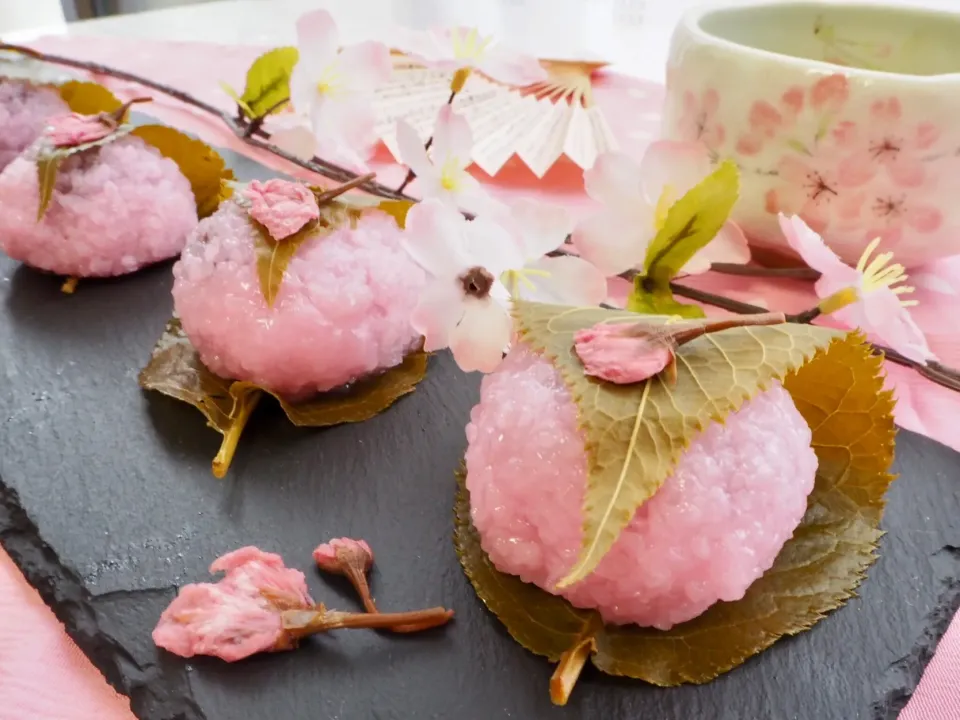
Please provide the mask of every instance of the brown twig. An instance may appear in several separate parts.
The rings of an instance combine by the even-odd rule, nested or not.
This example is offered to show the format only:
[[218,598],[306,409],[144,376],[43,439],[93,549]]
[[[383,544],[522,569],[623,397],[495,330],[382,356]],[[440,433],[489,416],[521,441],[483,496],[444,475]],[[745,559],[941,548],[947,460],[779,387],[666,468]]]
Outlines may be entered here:
[[[357,179],[357,174],[316,157],[306,162],[269,143],[270,134],[257,126],[247,135],[248,125],[240,112],[235,119],[215,107],[179,90],[134,74],[99,64],[40,52],[24,46],[0,42],[0,50],[15,52],[43,61],[135,83],[156,90],[184,103],[220,118],[236,136],[252,146],[265,150],[293,164],[322,176],[344,183]],[[925,365],[909,359],[892,349],[881,345],[874,345],[875,350],[892,362],[914,369],[929,380],[960,393],[960,372],[935,361]],[[766,313],[766,309],[695,289],[673,282],[671,288],[674,294],[736,313],[749,314]],[[408,185],[406,181],[396,190],[371,180],[359,186],[362,190],[386,199],[417,201],[401,191]],[[729,264],[716,264],[710,269],[729,274],[749,275],[757,273]],[[766,276],[816,278],[811,272],[800,272],[796,269],[786,269],[779,272],[765,271]],[[623,273],[625,279],[632,280],[636,272]],[[455,93],[451,93],[450,103]]]
[[710,269],[716,273],[742,276],[763,277],[777,277],[792,278],[804,280],[817,280],[820,276],[819,272],[811,268],[769,268],[755,265],[728,263],[712,263]]

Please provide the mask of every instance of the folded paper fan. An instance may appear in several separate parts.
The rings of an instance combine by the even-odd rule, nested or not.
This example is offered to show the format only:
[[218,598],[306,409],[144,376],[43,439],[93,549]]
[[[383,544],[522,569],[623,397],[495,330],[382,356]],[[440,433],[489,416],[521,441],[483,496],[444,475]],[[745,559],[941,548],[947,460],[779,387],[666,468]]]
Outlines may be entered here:
[[[593,100],[591,74],[605,64],[595,62],[541,60],[549,76],[546,81],[527,87],[505,86],[474,71],[454,101],[453,108],[467,119],[473,134],[473,162],[489,175],[495,175],[515,153],[540,179],[563,154],[583,169],[590,169],[600,153],[618,149],[618,144],[601,109]],[[375,103],[377,114],[377,133],[393,156],[399,160],[395,124],[402,118],[412,125],[424,141],[431,135],[439,109],[449,99],[451,73],[422,67],[404,56],[394,56],[394,73],[392,81],[378,91]]]

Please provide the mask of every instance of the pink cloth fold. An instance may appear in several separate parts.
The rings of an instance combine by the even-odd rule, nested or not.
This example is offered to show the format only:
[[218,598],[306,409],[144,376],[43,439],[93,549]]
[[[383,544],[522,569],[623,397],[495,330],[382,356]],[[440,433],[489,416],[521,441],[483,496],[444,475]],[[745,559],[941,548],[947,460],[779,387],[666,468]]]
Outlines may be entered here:
[[[6,554],[0,549],[0,720],[132,720],[127,700],[115,694],[73,643]],[[234,104],[219,87],[222,80],[240,89],[248,65],[264,48],[150,41],[144,39],[57,37],[41,39],[31,45],[46,52],[103,63],[151,78],[191,94],[231,113]],[[934,385],[911,370],[887,362],[888,382],[899,398],[896,420],[901,426],[919,432],[960,450],[960,395]],[[595,94],[624,150],[639,157],[657,133],[663,88],[647,82],[613,75],[600,79]],[[960,720],[960,615],[945,636],[912,701],[900,716],[900,720]],[[583,194],[581,170],[568,161],[561,161],[535,187],[533,175],[514,157],[496,178],[483,177],[495,195],[535,197],[562,203],[578,214],[590,210],[590,204]],[[221,121],[153,91],[154,102],[137,110],[198,136],[212,144],[234,150],[275,169],[305,178],[311,175],[267,153],[249,147],[227,131]],[[810,306],[815,297],[810,286],[799,284],[711,274],[686,280],[690,285],[753,303],[793,312]],[[917,321],[928,335],[932,349],[946,365],[960,366],[960,334],[944,320],[953,317],[956,298],[920,288],[915,297],[921,301],[916,311]],[[383,151],[374,167],[381,182],[396,186],[405,174]],[[144,95],[143,88],[98,76],[124,100]],[[960,289],[960,267],[946,284]],[[623,284],[611,283],[613,295],[624,293]]]

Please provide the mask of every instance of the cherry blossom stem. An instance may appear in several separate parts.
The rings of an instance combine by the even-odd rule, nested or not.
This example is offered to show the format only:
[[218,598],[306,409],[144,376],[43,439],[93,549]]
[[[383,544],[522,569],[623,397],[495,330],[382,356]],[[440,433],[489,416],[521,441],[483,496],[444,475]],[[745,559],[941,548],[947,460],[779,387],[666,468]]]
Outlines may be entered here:
[[[286,98],[276,103],[259,116],[249,119],[243,134],[244,139],[249,137],[260,130],[263,124],[268,117],[286,105],[290,102],[289,98]],[[243,119],[242,110],[239,118]]]
[[556,705],[561,706],[566,705],[574,687],[588,659],[595,649],[595,642],[592,636],[580,641],[576,646],[562,654],[558,665],[550,680],[550,693],[551,701]]
[[712,263],[710,269],[714,272],[731,275],[759,277],[782,277],[806,280],[817,280],[820,276],[819,272],[810,268],[769,268],[761,266],[746,264],[724,263]]
[[[156,90],[184,103],[221,119],[233,133],[252,146],[269,152],[299,167],[336,181],[347,182],[356,178],[357,174],[316,157],[304,161],[269,143],[270,135],[259,126],[247,133],[250,123],[245,123],[241,114],[234,118],[215,107],[177,89],[125,71],[99,64],[40,52],[24,46],[0,42],[0,50],[20,53],[38,60],[77,69],[134,83]],[[936,362],[924,365],[911,360],[884,346],[875,345],[876,350],[883,353],[890,362],[913,368],[931,381],[960,392],[960,372]],[[674,283],[670,283],[674,294],[740,314],[766,313],[765,309]],[[388,199],[417,201],[403,192],[412,176],[396,190],[375,182],[369,182],[359,187],[376,196]],[[452,92],[448,103],[452,103],[456,93]],[[625,279],[632,279],[632,274],[624,274]]]
[[[891,348],[873,343],[875,353],[884,355],[889,361],[912,369],[933,382],[949,389],[960,392],[960,372],[935,361],[929,362],[925,365],[910,359]],[[768,312],[763,308],[685,286],[674,282],[670,286],[674,294],[738,314],[760,314]]]
[[261,391],[256,391],[245,397],[239,404],[237,412],[223,438],[221,446],[212,463],[212,472],[215,477],[222,479],[228,471],[237,448],[239,440],[248,421],[253,411],[256,407],[262,395]]
[[447,623],[454,615],[454,611],[439,607],[421,610],[397,613],[351,613],[335,611],[328,611],[324,613],[321,622],[324,630],[365,628],[370,629],[391,629],[400,626],[418,625],[425,628],[434,627]]
[[371,172],[353,179],[344,183],[339,186],[323,192],[316,196],[317,203],[320,205],[331,201],[343,194],[351,190],[361,186],[372,180],[376,177],[376,173]]
[[[397,193],[402,193],[409,184],[416,176],[412,169],[408,169],[407,175],[401,184],[397,189]],[[446,104],[451,106],[456,96],[459,91],[458,90],[453,90],[452,89]],[[429,151],[433,143],[433,136],[431,135],[425,143],[424,147],[425,151]]]

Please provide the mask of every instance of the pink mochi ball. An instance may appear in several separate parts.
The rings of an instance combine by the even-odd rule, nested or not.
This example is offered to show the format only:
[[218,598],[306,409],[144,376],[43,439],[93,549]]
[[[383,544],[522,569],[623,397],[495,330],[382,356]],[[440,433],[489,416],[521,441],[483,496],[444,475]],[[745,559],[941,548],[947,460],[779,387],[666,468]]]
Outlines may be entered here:
[[[772,566],[776,556],[802,519],[815,478],[818,460],[810,445],[811,431],[787,392],[777,383],[745,404],[723,424],[713,423],[695,438],[662,488],[642,506],[591,576],[559,592],[577,607],[597,609],[607,623],[646,625],[665,630],[699,615],[717,601],[740,600],[749,586]],[[575,563],[582,540],[582,505],[586,474],[584,436],[578,428],[576,407],[554,366],[521,344],[482,383],[480,403],[474,408],[466,431],[469,444],[466,461],[473,522],[481,537],[482,546],[497,568],[556,594],[555,585]]]
[[176,310],[185,331],[206,366],[219,376],[253,382],[293,401],[342,386],[368,375],[399,364],[420,342],[409,320],[426,280],[424,273],[401,247],[401,233],[392,217],[377,211],[366,212],[352,229],[345,226],[303,242],[289,264],[273,306],[269,308],[262,294],[255,258],[255,231],[245,210],[233,200],[223,203],[217,213],[201,222],[190,238],[180,260],[174,267],[175,282],[173,292]]
[[12,258],[31,266],[65,276],[102,277],[131,273],[144,266],[177,256],[197,223],[196,203],[190,184],[175,163],[136,137],[124,137],[92,150],[71,155],[61,163],[51,201],[42,219],[38,223],[39,189],[34,147],[29,149],[0,173],[0,247]]
[[55,89],[35,85],[23,80],[1,79],[0,84],[0,171],[4,168],[34,142],[40,135],[50,117],[69,113],[70,109]]

